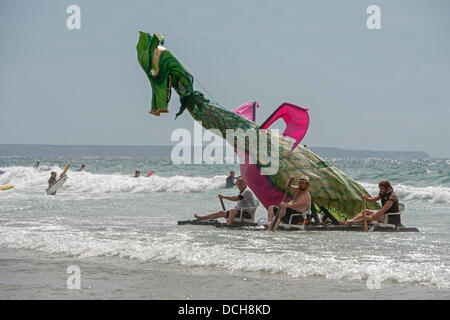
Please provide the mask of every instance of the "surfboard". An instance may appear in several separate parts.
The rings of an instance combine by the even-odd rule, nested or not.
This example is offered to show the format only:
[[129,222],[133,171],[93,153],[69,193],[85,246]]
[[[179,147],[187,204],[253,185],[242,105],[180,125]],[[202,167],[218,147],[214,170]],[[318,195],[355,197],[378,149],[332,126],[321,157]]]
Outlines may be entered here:
[[69,176],[64,175],[55,182],[51,187],[46,190],[46,194],[48,195],[52,195],[56,193],[56,192],[66,181],[68,177]]
[[6,185],[8,186],[4,186],[0,187],[0,190],[6,190],[10,189],[14,187],[14,185]]
[[65,167],[63,171],[60,175],[60,177],[64,176],[67,172],[68,170],[70,165],[70,161],[68,161],[65,166]]
[[150,177],[153,173],[153,170],[150,170],[150,171],[147,175],[146,177]]

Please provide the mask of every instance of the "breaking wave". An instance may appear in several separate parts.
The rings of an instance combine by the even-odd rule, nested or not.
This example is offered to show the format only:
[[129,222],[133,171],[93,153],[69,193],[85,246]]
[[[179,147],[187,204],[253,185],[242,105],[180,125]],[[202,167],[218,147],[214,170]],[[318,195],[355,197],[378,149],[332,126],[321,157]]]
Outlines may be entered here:
[[[69,170],[67,174],[69,178],[64,186],[65,192],[86,193],[137,193],[160,192],[170,192],[191,193],[202,192],[220,189],[225,187],[225,176],[214,176],[210,178],[204,177],[194,177],[178,175],[167,177],[159,176],[155,173],[150,177],[144,177],[134,178],[133,176],[121,174],[97,174],[86,172],[76,172]],[[40,190],[46,189],[50,171],[43,172],[27,167],[12,167],[5,169],[5,174],[0,176],[0,185],[15,185],[17,189],[26,189],[35,188]],[[58,167],[52,167],[51,169],[58,172],[63,170]]]
[[[450,273],[444,262],[437,262],[432,259],[418,255],[403,259],[411,261],[394,260],[378,252],[376,256],[367,251],[364,257],[358,258],[325,251],[270,250],[265,244],[272,243],[273,238],[264,239],[263,235],[255,239],[253,243],[241,238],[241,243],[257,247],[253,251],[242,252],[234,246],[233,242],[229,244],[220,243],[205,245],[194,240],[193,236],[188,233],[168,232],[159,236],[141,233],[138,238],[131,234],[123,235],[106,233],[101,236],[64,226],[54,225],[35,225],[27,228],[0,226],[0,248],[36,250],[54,254],[63,254],[77,257],[81,259],[100,257],[117,257],[136,260],[142,262],[175,262],[186,267],[210,267],[234,271],[280,273],[295,278],[320,277],[337,280],[365,280],[375,276],[380,281],[389,281],[400,283],[418,284],[445,289],[450,288]],[[405,242],[411,241],[404,238]]]
[[[396,184],[398,185],[394,185],[394,190],[398,196],[401,201],[423,201],[436,204],[450,204],[450,187],[445,187],[437,186],[419,187],[409,186],[401,184]],[[379,192],[378,186],[377,184],[361,183],[361,184],[370,194],[374,195]]]
[[[131,176],[118,173],[108,174],[99,174],[87,172],[77,172],[69,170],[68,173],[69,178],[64,186],[64,192],[81,193],[115,193],[113,194],[130,193],[166,192],[189,193],[196,193],[217,190],[224,188],[226,175],[217,175],[212,177],[190,176],[179,175],[169,176],[160,176],[155,173],[150,178],[143,177],[135,178]],[[0,168],[6,172],[0,176],[0,185],[15,185],[16,190],[25,189],[35,189],[40,191],[46,189],[50,171],[39,171],[29,167],[18,167]],[[422,201],[437,204],[450,204],[450,187],[440,186],[433,186],[419,187],[402,184],[395,184],[394,188],[401,201]],[[377,184],[361,182],[368,192],[374,195],[378,192],[378,188]],[[62,169],[58,167],[52,167],[50,169],[61,173]]]

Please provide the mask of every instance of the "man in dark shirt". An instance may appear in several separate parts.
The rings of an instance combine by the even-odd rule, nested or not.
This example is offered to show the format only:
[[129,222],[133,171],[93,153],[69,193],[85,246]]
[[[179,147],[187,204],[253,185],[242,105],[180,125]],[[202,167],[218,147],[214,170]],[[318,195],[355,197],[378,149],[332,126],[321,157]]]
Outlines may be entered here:
[[226,188],[230,188],[234,186],[235,185],[236,185],[235,179],[236,180],[235,176],[235,172],[234,171],[230,171],[230,173],[226,180]]
[[53,171],[52,173],[51,171],[51,176],[48,181],[49,187],[49,188],[55,183],[56,183],[57,178],[56,180],[57,173]]
[[[395,213],[399,212],[399,201],[397,196],[395,193],[391,184],[388,180],[383,180],[379,182],[379,194],[371,198],[367,197],[366,195],[362,195],[361,198],[369,203],[372,203],[381,200],[382,205],[381,209],[377,211],[371,210],[366,210],[366,219],[369,223],[374,220],[380,223],[384,223],[385,219],[385,214],[390,213]],[[352,219],[347,221],[340,222],[340,224],[345,225],[357,224],[364,223],[364,210],[359,213]],[[400,216],[397,216],[393,224],[401,225]]]

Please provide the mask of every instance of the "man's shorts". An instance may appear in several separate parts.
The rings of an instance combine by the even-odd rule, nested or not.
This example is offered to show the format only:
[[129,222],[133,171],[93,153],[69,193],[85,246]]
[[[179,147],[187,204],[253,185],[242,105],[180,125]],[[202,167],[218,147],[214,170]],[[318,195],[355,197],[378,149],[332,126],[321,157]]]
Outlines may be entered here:
[[[291,224],[298,224],[299,222],[303,222],[304,220],[301,212],[299,212],[291,208],[286,208],[286,213],[284,216],[281,220],[284,223],[288,224],[290,219],[291,215],[295,214],[299,214],[302,216],[294,216],[291,221]],[[276,206],[274,206],[274,214],[276,215],[278,211],[280,208]]]
[[[250,219],[252,218],[251,213],[250,213],[245,209],[236,209],[238,212],[235,217],[236,218],[240,218],[241,216],[242,211],[244,215],[243,218],[246,219]],[[226,211],[226,218],[230,217],[229,216],[230,211],[235,209],[231,209]]]

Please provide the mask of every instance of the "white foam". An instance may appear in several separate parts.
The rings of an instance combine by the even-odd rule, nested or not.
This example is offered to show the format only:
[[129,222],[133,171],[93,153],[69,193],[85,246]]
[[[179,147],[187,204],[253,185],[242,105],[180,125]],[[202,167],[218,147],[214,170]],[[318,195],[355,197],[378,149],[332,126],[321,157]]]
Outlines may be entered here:
[[0,247],[14,249],[29,249],[75,256],[80,258],[105,257],[114,256],[133,259],[144,262],[166,261],[174,261],[186,267],[210,267],[232,271],[280,273],[297,278],[321,277],[337,280],[366,280],[372,277],[379,281],[393,281],[398,283],[419,284],[445,289],[450,288],[450,269],[441,263],[432,260],[416,259],[409,261],[396,260],[382,255],[358,257],[349,255],[345,256],[334,253],[289,250],[273,251],[267,246],[274,238],[259,239],[261,247],[243,251],[230,243],[213,244],[195,240],[195,236],[187,233],[169,232],[156,236],[149,234],[131,235],[105,234],[97,235],[66,227],[51,225],[42,225],[23,228],[0,226]]
[[[154,174],[150,178],[143,177],[135,178],[130,175],[126,175],[118,173],[106,174],[96,174],[88,172],[77,172],[69,170],[68,173],[69,178],[65,184],[64,189],[73,193],[114,193],[133,193],[166,192],[193,193],[204,192],[221,189],[225,187],[226,176],[217,176],[209,177],[173,175],[169,177],[165,177]],[[0,185],[15,185],[16,189],[34,189],[37,191],[45,190],[48,186],[47,182],[50,175],[50,171],[39,171],[29,167],[18,167],[0,168],[6,172],[0,176]],[[422,201],[437,204],[450,204],[450,187],[440,186],[417,187],[400,184],[395,184],[395,191],[402,201]],[[377,184],[367,183],[360,183],[373,195],[377,194],[379,190]],[[52,167],[53,171],[62,172],[62,169],[58,167]]]
[[[224,188],[226,176],[215,176],[210,178],[200,177],[193,177],[177,175],[169,177],[162,177],[155,174],[148,178],[144,177],[135,178],[130,175],[116,174],[97,174],[86,172],[78,172],[69,170],[67,174],[69,178],[64,186],[65,190],[77,193],[135,193],[158,192],[169,192],[192,193],[209,191]],[[27,167],[9,167],[4,174],[0,176],[0,185],[6,185],[11,184],[15,185],[17,189],[37,189],[41,190],[47,188],[50,171],[44,172]],[[56,167],[52,167],[53,171],[59,172],[63,169]]]
[[[416,200],[428,202],[436,204],[450,204],[450,187],[437,186],[419,187],[409,186],[401,184],[397,184],[393,187],[396,193],[400,199],[400,201],[412,201]],[[364,183],[360,183],[370,194],[375,195],[380,191],[377,184]]]

